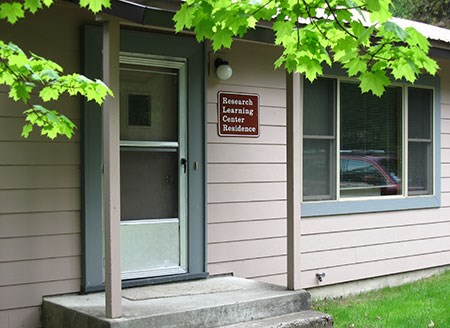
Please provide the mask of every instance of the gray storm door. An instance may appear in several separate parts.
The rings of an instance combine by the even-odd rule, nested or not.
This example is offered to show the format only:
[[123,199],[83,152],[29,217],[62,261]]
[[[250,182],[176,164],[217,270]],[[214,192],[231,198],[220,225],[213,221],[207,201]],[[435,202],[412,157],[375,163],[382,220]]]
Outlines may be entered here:
[[[205,82],[206,66],[204,45],[197,43],[195,37],[122,29],[120,49],[122,56],[122,76],[131,80],[123,90],[128,96],[120,95],[122,104],[122,133],[122,169],[132,174],[128,179],[122,179],[122,197],[127,198],[130,203],[121,205],[124,216],[122,228],[137,237],[135,245],[130,245],[140,252],[133,253],[128,244],[134,241],[125,238],[120,248],[128,247],[129,263],[125,263],[123,286],[127,287],[164,282],[203,278],[208,276],[206,260],[206,137]],[[103,245],[103,230],[102,111],[94,102],[84,102],[82,114],[82,208],[81,212],[82,246],[82,292],[92,292],[104,290]],[[102,78],[102,28],[97,26],[84,26],[83,71],[90,78]],[[160,79],[161,83],[173,83],[178,90],[171,100],[177,100],[177,106],[172,114],[171,127],[159,118],[163,104],[158,90],[140,88],[152,78]],[[125,192],[126,185],[143,188],[132,191],[141,198],[131,198],[132,192]],[[132,184],[132,179],[140,181],[152,179],[152,184]],[[151,134],[150,130],[158,123],[164,130]],[[141,201],[143,213],[136,213],[139,204],[132,205],[137,199]],[[165,166],[165,170],[154,176],[148,173]],[[156,208],[161,212],[144,214],[145,205],[148,210]],[[131,105],[133,109],[129,118],[125,109]],[[150,229],[157,226],[161,228],[156,235]],[[170,243],[166,249],[157,239]],[[172,24],[171,15],[167,15],[167,24]],[[161,19],[161,12],[157,11],[154,17]],[[143,239],[149,241],[142,245],[136,244]],[[153,253],[159,256],[166,252],[163,257],[149,256]],[[160,199],[148,197],[153,193]],[[159,206],[151,206],[152,199]],[[185,170],[183,158],[187,160]],[[160,90],[174,90],[168,87]],[[126,58],[135,60],[128,63]],[[139,253],[139,261],[134,256]],[[174,128],[178,134],[173,136]]]
[[121,53],[120,59],[120,100],[121,104],[120,125],[121,150],[120,155],[121,178],[121,262],[123,279],[133,279],[186,273],[188,268],[187,241],[187,176],[186,63],[185,59]]

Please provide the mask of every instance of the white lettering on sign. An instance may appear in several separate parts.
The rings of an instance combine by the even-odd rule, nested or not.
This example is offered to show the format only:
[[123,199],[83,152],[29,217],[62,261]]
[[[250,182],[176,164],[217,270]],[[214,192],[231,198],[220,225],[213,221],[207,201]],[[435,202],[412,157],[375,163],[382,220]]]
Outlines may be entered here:
[[244,105],[253,106],[253,103],[251,99],[230,99],[226,97],[223,97],[222,104],[235,105]]
[[218,132],[220,136],[259,137],[259,95],[255,94],[247,94],[227,92],[221,92],[218,93]]

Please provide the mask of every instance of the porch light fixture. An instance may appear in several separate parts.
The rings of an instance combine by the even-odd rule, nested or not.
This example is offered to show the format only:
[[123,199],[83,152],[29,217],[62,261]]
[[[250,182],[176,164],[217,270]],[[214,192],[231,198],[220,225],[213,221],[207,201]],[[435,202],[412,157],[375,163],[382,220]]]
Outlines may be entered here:
[[230,78],[231,78],[233,72],[231,67],[227,61],[222,60],[224,59],[218,58],[215,61],[216,73],[217,77],[221,80],[227,80]]

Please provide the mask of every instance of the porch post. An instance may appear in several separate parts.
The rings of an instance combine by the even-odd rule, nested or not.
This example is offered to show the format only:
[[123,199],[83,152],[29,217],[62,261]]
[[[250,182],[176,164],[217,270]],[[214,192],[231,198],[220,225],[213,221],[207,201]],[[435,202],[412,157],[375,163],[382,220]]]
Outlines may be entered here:
[[103,74],[104,82],[111,88],[114,93],[114,97],[107,97],[103,109],[103,143],[104,177],[104,192],[105,248],[105,312],[107,318],[116,318],[121,317],[122,313],[121,300],[121,279],[120,256],[120,142],[119,127],[120,111],[119,88],[119,49],[120,27],[118,19],[108,18],[103,21]]
[[302,131],[303,91],[301,75],[297,73],[287,74],[286,86],[287,90],[287,118],[286,122],[287,126],[287,283],[288,289],[293,290],[300,289],[300,221],[301,213],[300,209],[301,197],[302,178],[301,174],[302,170]]

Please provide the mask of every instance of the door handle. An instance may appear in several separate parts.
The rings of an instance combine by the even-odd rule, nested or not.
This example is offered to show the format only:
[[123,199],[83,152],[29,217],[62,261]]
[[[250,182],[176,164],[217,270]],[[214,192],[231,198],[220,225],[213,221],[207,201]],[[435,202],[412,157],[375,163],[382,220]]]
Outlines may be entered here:
[[181,158],[181,164],[183,167],[183,172],[186,173],[187,169],[187,159],[185,158]]

